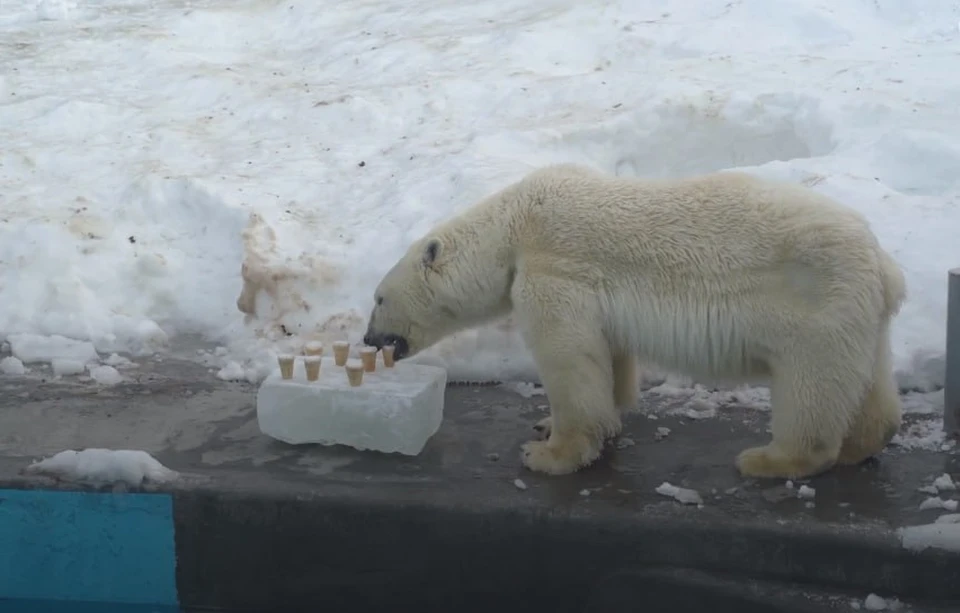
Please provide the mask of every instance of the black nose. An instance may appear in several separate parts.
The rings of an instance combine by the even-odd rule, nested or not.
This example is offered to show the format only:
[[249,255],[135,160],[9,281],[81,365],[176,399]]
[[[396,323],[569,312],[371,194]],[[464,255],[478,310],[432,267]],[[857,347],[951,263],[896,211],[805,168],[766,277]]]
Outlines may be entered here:
[[368,346],[373,346],[379,349],[382,347],[382,343],[378,344],[379,340],[378,336],[370,334],[366,334],[363,338],[363,343]]

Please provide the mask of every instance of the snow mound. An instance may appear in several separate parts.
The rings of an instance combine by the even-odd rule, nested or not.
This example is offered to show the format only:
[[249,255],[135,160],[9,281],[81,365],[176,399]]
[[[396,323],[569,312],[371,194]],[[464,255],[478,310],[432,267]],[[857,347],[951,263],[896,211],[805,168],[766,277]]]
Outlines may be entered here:
[[[308,340],[360,340],[376,283],[411,241],[445,218],[536,167],[553,162],[582,162],[622,175],[664,177],[732,168],[798,182],[840,199],[864,213],[907,275],[909,298],[892,330],[896,367],[901,387],[927,393],[943,385],[947,269],[960,264],[955,228],[960,226],[960,90],[954,86],[960,7],[952,1],[928,0],[920,8],[900,1],[835,3],[706,0],[702,2],[610,3],[603,9],[566,2],[454,4],[409,0],[359,4],[232,2],[213,0],[185,11],[175,3],[42,1],[5,3],[0,20],[6,70],[0,80],[0,143],[0,335],[22,362],[98,361],[94,353],[146,354],[164,349],[179,335],[195,335],[228,348],[213,364],[222,378],[256,381],[272,370],[276,354]],[[451,381],[537,381],[536,371],[513,322],[509,319],[449,338],[417,359],[447,367]],[[84,342],[67,351],[60,340],[40,351],[38,338]]]

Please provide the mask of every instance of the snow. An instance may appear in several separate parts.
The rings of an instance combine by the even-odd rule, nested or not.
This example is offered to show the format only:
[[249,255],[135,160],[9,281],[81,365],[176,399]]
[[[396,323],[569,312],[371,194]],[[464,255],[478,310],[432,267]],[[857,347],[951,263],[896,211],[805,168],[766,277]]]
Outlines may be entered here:
[[3,374],[16,376],[19,375],[23,375],[26,371],[24,364],[20,359],[11,356],[0,359],[0,370]]
[[930,548],[934,548],[954,552],[960,552],[960,523],[949,521],[937,521],[936,523],[904,527],[897,530],[902,546],[911,551],[920,551]]
[[116,385],[123,381],[123,377],[116,368],[108,365],[103,365],[90,368],[90,377],[98,384],[105,386],[111,386]]
[[7,337],[10,344],[11,354],[25,363],[52,362],[56,360],[62,360],[81,364],[98,359],[98,354],[93,344],[89,342],[71,339],[58,335],[43,336],[34,334],[15,334]]
[[933,481],[933,486],[937,488],[938,491],[953,491],[957,489],[956,484],[948,473],[944,473]]
[[132,486],[138,486],[147,481],[158,483],[167,482],[177,477],[178,473],[167,468],[145,451],[135,450],[115,450],[95,448],[88,448],[80,451],[70,450],[62,451],[49,458],[31,464],[24,469],[28,474],[39,474],[56,477],[63,480],[93,483],[113,483],[120,482]]
[[[98,353],[146,354],[166,348],[180,335],[199,335],[226,348],[219,376],[257,381],[268,374],[289,330],[306,340],[360,340],[375,284],[410,242],[434,224],[536,167],[560,161],[582,162],[621,174],[672,176],[731,168],[797,181],[843,200],[868,216],[881,242],[905,268],[910,296],[892,331],[901,385],[927,393],[943,383],[946,269],[960,264],[955,228],[960,224],[960,90],[955,79],[960,5],[949,0],[858,0],[838,4],[759,0],[538,2],[389,0],[361,3],[208,0],[188,6],[176,1],[6,2],[0,16],[3,68],[0,78],[0,334],[23,363],[70,359],[96,363]],[[450,338],[422,358],[448,367],[450,380],[537,380],[516,328],[508,320]],[[710,397],[690,414],[701,419],[726,398]]]
[[934,496],[936,497],[930,497],[924,500],[919,506],[919,510],[940,509],[951,511],[957,510],[958,506],[958,502],[955,500],[943,500],[942,498]]
[[865,598],[863,606],[867,611],[881,611],[888,610],[895,611],[901,609],[901,603],[896,598],[885,599],[873,593],[871,593]]
[[82,374],[86,369],[84,362],[78,360],[63,358],[54,358],[51,363],[52,369],[55,376],[69,376]]
[[702,505],[703,501],[698,492],[694,490],[673,485],[668,482],[664,482],[654,490],[659,494],[670,497],[683,504],[694,505]]

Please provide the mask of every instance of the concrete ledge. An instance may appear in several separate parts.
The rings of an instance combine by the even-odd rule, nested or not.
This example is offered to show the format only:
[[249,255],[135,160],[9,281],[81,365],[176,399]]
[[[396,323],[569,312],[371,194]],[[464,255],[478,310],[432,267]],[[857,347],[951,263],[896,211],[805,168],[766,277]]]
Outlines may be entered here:
[[[145,449],[183,477],[161,491],[148,485],[146,498],[172,500],[170,519],[175,537],[175,599],[184,610],[313,612],[328,607],[341,613],[407,608],[418,612],[542,610],[588,612],[640,608],[653,611],[810,612],[845,610],[871,593],[907,602],[911,611],[944,611],[960,602],[960,554],[930,549],[915,554],[900,547],[897,527],[932,522],[942,511],[918,511],[926,495],[916,490],[944,472],[958,473],[956,454],[892,449],[864,466],[833,471],[808,483],[818,491],[812,508],[781,482],[745,481],[732,468],[737,450],[766,440],[767,414],[740,407],[725,407],[716,418],[693,420],[671,414],[669,401],[645,397],[641,412],[628,418],[623,436],[596,466],[567,477],[536,476],[519,466],[518,448],[543,412],[544,396],[525,397],[501,388],[448,387],[445,423],[420,456],[413,458],[315,446],[293,447],[263,437],[256,428],[253,386],[219,382],[192,363],[171,359],[143,365],[140,381],[104,390],[77,383],[3,378],[0,411],[0,486],[44,495],[78,487],[20,473],[30,461],[68,448],[99,447]],[[127,582],[126,592],[162,581],[163,571],[125,572],[117,547],[105,549],[118,565],[100,567],[81,589],[61,581],[51,588],[65,600],[87,599],[119,581]],[[700,491],[703,507],[682,505],[653,491],[664,481]],[[112,539],[133,540],[116,527],[83,544],[60,549],[64,560],[76,560],[78,547],[88,554]],[[33,595],[10,587],[30,575],[8,560],[6,582],[0,582],[0,599]],[[131,496],[121,488],[104,487],[89,508],[110,510]],[[48,529],[50,523],[34,522],[31,533],[13,530],[0,504],[0,533],[28,542]],[[169,606],[170,594],[143,590],[140,604]],[[656,442],[655,431],[666,425],[672,432]],[[157,523],[142,530],[155,536],[164,529]]]
[[760,611],[820,611],[839,600],[863,599],[870,591],[933,604],[958,599],[959,557],[931,551],[917,556],[900,549],[894,537],[886,533],[753,524],[686,517],[606,516],[533,508],[504,508],[382,501],[349,502],[317,496],[310,499],[268,498],[210,492],[177,498],[178,582],[183,603],[225,606],[231,610],[304,610],[328,606],[346,612],[377,611],[399,606],[421,611],[511,611],[515,610],[608,611],[641,604],[668,611],[681,604],[737,613],[752,598]]

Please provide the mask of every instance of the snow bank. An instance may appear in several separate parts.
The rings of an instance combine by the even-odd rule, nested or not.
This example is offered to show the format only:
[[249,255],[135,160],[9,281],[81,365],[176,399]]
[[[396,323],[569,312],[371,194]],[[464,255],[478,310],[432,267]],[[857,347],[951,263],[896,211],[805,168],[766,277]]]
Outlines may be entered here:
[[114,450],[94,448],[89,448],[80,451],[70,450],[62,451],[49,458],[33,463],[23,470],[28,474],[41,474],[75,482],[106,483],[121,482],[131,486],[140,486],[146,481],[158,483],[167,482],[177,477],[178,473],[167,468],[145,451],[135,450]]
[[[20,3],[0,16],[6,71],[0,79],[0,185],[0,333],[21,361],[94,360],[92,352],[155,352],[179,334],[197,333],[226,346],[219,376],[257,380],[269,370],[289,331],[306,338],[360,340],[376,282],[404,248],[430,226],[537,166],[560,161],[586,162],[623,175],[670,176],[732,168],[794,180],[840,198],[864,213],[907,273],[910,297],[892,332],[901,384],[927,391],[942,384],[946,269],[960,264],[960,174],[960,90],[955,84],[960,6],[947,0],[927,0],[922,9],[897,0],[814,5],[796,0],[771,4],[762,0],[642,3],[618,1],[599,7],[552,0],[520,5],[493,0],[473,4],[391,0],[371,4],[214,2],[185,11],[171,4],[108,0],[90,5],[73,2]],[[449,339],[422,358],[449,366],[451,380],[536,379],[532,363],[510,321]],[[74,338],[73,355],[22,349],[26,335]]]

